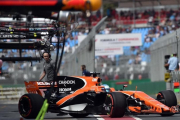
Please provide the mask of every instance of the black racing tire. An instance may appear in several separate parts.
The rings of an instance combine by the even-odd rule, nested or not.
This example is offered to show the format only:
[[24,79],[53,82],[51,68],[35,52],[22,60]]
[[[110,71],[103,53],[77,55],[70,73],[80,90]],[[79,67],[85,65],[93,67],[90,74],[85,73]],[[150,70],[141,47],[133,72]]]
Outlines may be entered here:
[[112,93],[108,93],[105,103],[105,105],[108,105],[106,106],[110,105],[109,109],[110,108],[108,113],[107,114],[112,118],[123,117],[125,114],[126,109],[127,105],[127,102],[125,97],[123,93],[119,92],[110,92]]
[[[177,100],[176,96],[174,92],[170,90],[166,90],[164,91],[160,91],[157,96],[157,100],[169,107],[176,106],[177,104]],[[171,116],[175,114],[171,114],[167,113],[168,114],[164,113],[160,115],[163,116]]]
[[18,106],[19,112],[21,116],[27,119],[35,119],[37,116],[42,106],[44,101],[43,97],[38,94],[24,94],[19,100]]
[[69,113],[69,115],[75,118],[83,118],[88,116],[90,114],[86,113],[82,114],[74,113]]

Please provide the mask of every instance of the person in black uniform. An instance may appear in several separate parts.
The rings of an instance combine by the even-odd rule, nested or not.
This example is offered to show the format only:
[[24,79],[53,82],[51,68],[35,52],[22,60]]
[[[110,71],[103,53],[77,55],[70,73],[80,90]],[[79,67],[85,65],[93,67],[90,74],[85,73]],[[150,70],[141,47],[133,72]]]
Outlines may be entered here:
[[86,70],[86,66],[85,65],[81,65],[82,75],[83,76],[91,76],[91,73],[90,72]]

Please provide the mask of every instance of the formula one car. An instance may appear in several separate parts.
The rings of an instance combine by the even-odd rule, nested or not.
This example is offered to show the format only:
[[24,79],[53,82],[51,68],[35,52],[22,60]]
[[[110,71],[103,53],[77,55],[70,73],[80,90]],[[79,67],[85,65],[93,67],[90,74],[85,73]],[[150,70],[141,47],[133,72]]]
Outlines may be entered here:
[[113,88],[108,89],[111,91],[106,91],[105,87],[100,85],[101,79],[95,74],[93,74],[93,77],[77,76],[71,76],[73,77],[65,76],[57,76],[57,80],[54,84],[53,92],[49,92],[53,83],[54,82],[37,82],[35,81],[25,82],[26,89],[28,93],[22,96],[19,100],[18,106],[20,115],[25,118],[36,118],[43,104],[43,102],[47,97],[50,93],[49,106],[47,112],[58,113],[61,115],[68,114],[74,117],[85,117],[91,114],[107,115],[107,114],[111,117],[123,117],[126,113],[128,114],[139,113],[137,114],[153,113],[157,113],[163,116],[169,116],[179,112],[177,104],[177,100],[175,95],[172,91],[168,90],[163,91],[159,92],[156,99],[152,98],[143,92],[139,91],[125,91],[123,90],[117,91]]

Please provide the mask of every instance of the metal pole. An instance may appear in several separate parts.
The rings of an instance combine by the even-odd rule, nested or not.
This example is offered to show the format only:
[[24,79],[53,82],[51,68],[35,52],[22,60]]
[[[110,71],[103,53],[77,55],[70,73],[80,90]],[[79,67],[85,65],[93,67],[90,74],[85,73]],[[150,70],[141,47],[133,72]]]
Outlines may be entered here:
[[172,78],[170,82],[170,90],[172,90],[172,92],[174,88],[173,84],[174,78],[173,72],[169,73],[172,75]]
[[178,57],[178,38],[177,31],[176,29],[176,34],[177,46],[177,59]]
[[[178,38],[179,38],[177,33],[177,29],[176,31],[176,35],[177,45],[177,59],[178,57]],[[179,78],[179,71],[178,69],[176,76],[177,74],[177,81],[175,82],[180,82],[178,76]],[[180,90],[180,85],[179,88]],[[173,85],[173,87],[174,87],[174,86]],[[172,90],[173,90],[173,89],[172,88]]]
[[[161,10],[159,8],[158,20],[158,22],[159,24],[161,20],[160,13]],[[158,1],[158,5],[160,6],[161,5],[159,0]]]
[[101,17],[102,18],[103,18],[104,12],[104,8],[103,3],[100,10],[101,14],[100,13]]
[[[94,56],[93,54],[94,58],[94,72],[96,72],[95,63],[95,35],[92,40],[94,49]],[[96,33],[95,32],[95,34],[96,34]]]
[[[116,11],[118,12],[118,17],[119,15],[118,20],[120,27],[121,25],[121,9],[120,11]],[[120,8],[120,0],[118,3],[118,8]]]
[[[92,45],[93,43],[92,47],[94,47],[94,52],[92,53],[94,53],[93,57],[94,55],[94,64],[93,69],[94,67],[94,73],[96,71],[95,66],[95,38],[96,32],[99,28],[100,29],[101,26],[105,24],[104,23],[107,18],[107,16],[106,16],[102,18],[100,22],[99,20],[99,23],[94,27],[93,28],[91,32],[89,34],[93,34],[93,36],[91,39]],[[86,40],[86,39],[87,38],[83,39]],[[92,35],[91,35],[91,36],[92,36]]]

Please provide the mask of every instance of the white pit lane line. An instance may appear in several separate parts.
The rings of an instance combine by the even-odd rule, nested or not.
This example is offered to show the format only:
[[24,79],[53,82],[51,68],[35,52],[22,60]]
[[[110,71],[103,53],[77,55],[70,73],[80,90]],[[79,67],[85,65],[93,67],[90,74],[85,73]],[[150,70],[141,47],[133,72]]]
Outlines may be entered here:
[[96,117],[97,120],[106,120],[103,118],[99,115],[94,115],[92,116]]
[[135,119],[136,120],[143,120],[139,118],[132,115],[128,115],[131,117]]
[[[101,117],[103,116],[98,115],[94,115],[92,116],[96,117],[97,120],[105,120],[105,119]],[[128,115],[127,117],[131,117],[136,120],[143,120],[139,118],[132,115]],[[125,119],[127,119],[126,117]],[[122,116],[122,118],[123,118],[123,117]],[[112,117],[112,119],[113,119],[113,118]]]

